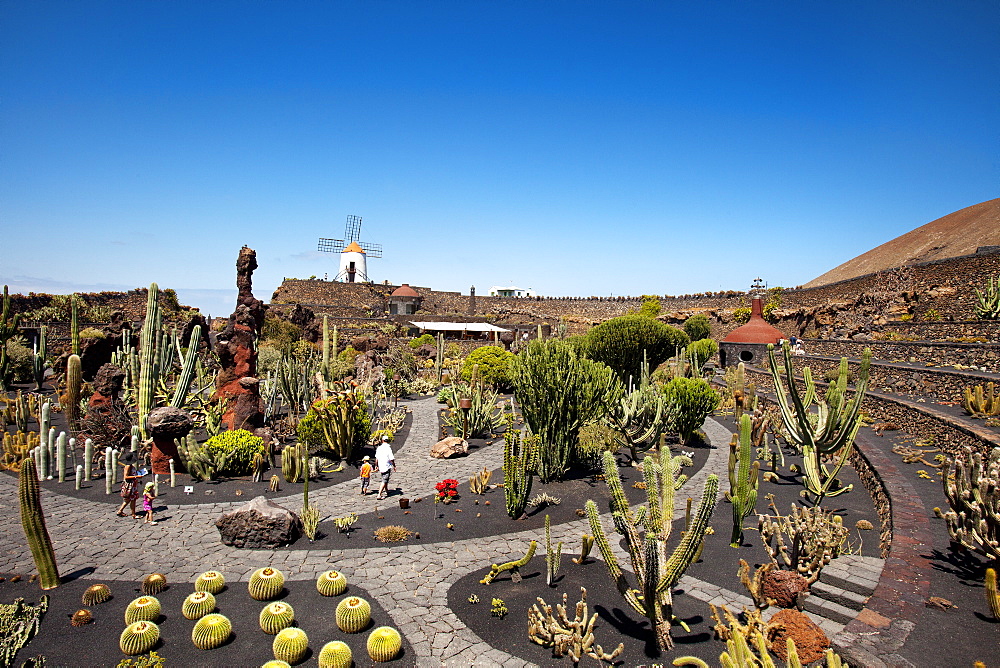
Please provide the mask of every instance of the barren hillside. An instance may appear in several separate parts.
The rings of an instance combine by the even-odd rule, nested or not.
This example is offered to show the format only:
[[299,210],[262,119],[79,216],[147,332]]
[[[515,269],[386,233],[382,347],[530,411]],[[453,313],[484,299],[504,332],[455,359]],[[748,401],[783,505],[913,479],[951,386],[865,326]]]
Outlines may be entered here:
[[815,287],[903,265],[973,254],[979,247],[1000,245],[1000,198],[967,207],[926,224],[881,245],[838,266],[807,283],[804,287]]

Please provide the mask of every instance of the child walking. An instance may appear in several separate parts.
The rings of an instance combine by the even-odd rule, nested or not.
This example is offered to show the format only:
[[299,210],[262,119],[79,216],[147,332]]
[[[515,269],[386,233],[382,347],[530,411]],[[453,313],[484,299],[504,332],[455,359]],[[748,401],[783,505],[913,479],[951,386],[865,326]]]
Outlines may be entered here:
[[370,457],[367,455],[362,458],[362,465],[360,470],[361,486],[361,495],[367,495],[373,468],[370,463]]
[[153,519],[153,510],[152,501],[156,498],[154,490],[154,482],[149,482],[144,486],[143,499],[143,509],[146,513],[145,523],[155,524],[157,521]]

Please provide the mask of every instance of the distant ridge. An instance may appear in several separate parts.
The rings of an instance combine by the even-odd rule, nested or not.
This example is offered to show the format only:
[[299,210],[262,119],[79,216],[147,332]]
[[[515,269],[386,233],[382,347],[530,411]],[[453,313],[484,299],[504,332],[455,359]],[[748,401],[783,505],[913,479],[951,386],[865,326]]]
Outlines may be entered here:
[[807,283],[803,287],[816,287],[900,266],[973,254],[982,246],[1000,246],[1000,198],[970,206],[935,220],[889,241],[842,264]]

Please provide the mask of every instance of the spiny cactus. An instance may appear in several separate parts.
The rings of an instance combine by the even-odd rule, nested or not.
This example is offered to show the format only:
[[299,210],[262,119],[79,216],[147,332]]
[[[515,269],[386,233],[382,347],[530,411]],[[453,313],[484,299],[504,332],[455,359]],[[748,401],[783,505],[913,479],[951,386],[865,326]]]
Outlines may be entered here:
[[54,552],[46,526],[41,504],[38,477],[34,461],[29,457],[22,461],[19,476],[18,494],[22,527],[35,564],[39,572],[41,588],[46,590],[58,587],[60,580]]
[[340,571],[333,570],[325,572],[318,577],[316,585],[319,593],[324,596],[334,596],[339,595],[345,591],[347,586],[347,580]]
[[152,621],[137,621],[126,627],[121,634],[119,643],[121,651],[128,655],[137,655],[147,653],[154,647],[160,636],[159,627]]
[[212,594],[217,594],[221,592],[225,586],[225,579],[222,573],[218,571],[211,570],[203,573],[196,579],[194,586],[196,591],[201,591],[208,592]]
[[105,602],[111,598],[112,594],[110,588],[105,584],[99,583],[89,586],[83,593],[81,599],[82,605],[91,606]]
[[981,453],[966,446],[959,455],[946,460],[943,482],[944,491],[951,509],[942,514],[952,541],[959,544],[992,560],[1000,560],[1000,448],[994,448],[985,460]]
[[283,629],[291,625],[294,620],[294,611],[291,605],[283,602],[273,602],[263,608],[260,613],[259,618],[259,624],[262,631],[273,636]]
[[1000,620],[1000,593],[998,593],[997,580],[997,575],[994,568],[986,568],[984,587],[987,601],[994,619]]
[[20,314],[11,315],[11,304],[8,292],[8,286],[4,285],[3,291],[2,312],[0,312],[0,389],[5,390],[9,388],[12,374],[10,370],[10,360],[7,350],[7,342],[19,333]]
[[[802,368],[802,374],[806,390],[804,396],[800,396],[796,384],[790,346],[787,340],[783,345],[785,379],[789,390],[787,394],[776,361],[773,344],[768,345],[769,362],[777,400],[786,432],[790,441],[795,443],[802,449],[805,491],[801,495],[812,496],[813,505],[820,506],[825,496],[836,496],[850,490],[853,486],[842,487],[836,477],[850,455],[855,437],[861,425],[860,408],[868,387],[871,349],[865,348],[853,398],[849,402],[845,398],[847,388],[848,364],[846,357],[841,359],[837,380],[829,385],[824,399],[818,399],[809,367]],[[823,461],[825,457],[834,457],[834,465],[830,469]],[[815,401],[817,408],[815,415],[810,413],[810,405]]]
[[71,626],[77,627],[85,625],[93,621],[93,615],[89,610],[83,609],[79,609],[71,616]]
[[965,388],[962,405],[967,414],[975,418],[986,418],[1000,415],[1000,396],[995,395],[995,386],[994,382],[988,382],[984,390],[984,385],[977,385],[971,388]]
[[975,292],[977,298],[977,302],[975,307],[977,318],[984,320],[996,320],[1000,319],[1000,277],[995,282],[993,277],[990,277],[985,292],[976,289]]
[[290,664],[295,664],[301,661],[304,657],[308,649],[308,638],[306,633],[301,629],[294,627],[290,627],[284,629],[277,633],[272,644],[273,653],[275,658],[279,660],[285,661]]
[[318,659],[319,668],[350,668],[352,664],[352,653],[350,647],[345,643],[341,641],[333,641],[325,644],[321,650]]
[[160,614],[161,610],[161,605],[156,597],[145,595],[135,599],[129,603],[126,609],[124,617],[126,624],[131,624],[137,621],[156,621]]
[[79,428],[80,409],[80,401],[82,385],[82,374],[81,359],[78,354],[73,354],[67,359],[66,376],[66,413],[68,425],[71,430],[75,430]]
[[[697,555],[705,534],[718,496],[718,478],[714,475],[707,476],[700,504],[692,522],[673,551],[668,553],[667,546],[674,516],[674,496],[679,483],[681,466],[686,458],[672,456],[667,448],[662,448],[657,459],[648,455],[642,463],[647,493],[647,506],[638,518],[632,513],[624,491],[614,456],[607,451],[604,455],[604,475],[611,495],[610,508],[617,532],[623,535],[639,587],[632,588],[626,578],[601,524],[596,504],[590,499],[585,505],[593,535],[610,574],[620,593],[633,608],[649,620],[659,648],[664,651],[673,647],[669,629],[674,621],[671,590]],[[638,525],[639,521],[645,522],[645,534],[641,537]]]
[[554,548],[551,541],[550,521],[550,517],[547,513],[545,520],[546,554],[546,582],[549,587],[553,585],[559,569],[563,544],[561,540]]
[[382,626],[373,630],[369,636],[366,644],[368,653],[372,660],[376,662],[385,662],[392,661],[398,654],[402,646],[402,639],[400,634],[396,629],[386,626]]
[[488,487],[489,481],[493,473],[484,466],[482,470],[478,472],[470,478],[470,490],[472,493],[482,495]]
[[307,474],[308,448],[305,444],[299,443],[294,446],[290,445],[284,447],[282,451],[282,471],[285,481],[289,483],[301,482]]
[[750,415],[744,413],[739,422],[739,434],[732,436],[735,442],[730,444],[729,469],[730,490],[726,496],[730,501],[733,511],[733,527],[730,546],[736,548],[741,546],[743,531],[742,521],[753,512],[756,504],[759,480],[759,463],[754,457],[751,439],[752,421]]
[[552,647],[553,658],[561,658],[567,655],[576,666],[584,656],[588,656],[600,662],[603,667],[604,661],[613,664],[615,659],[624,651],[624,644],[620,643],[616,649],[609,653],[604,651],[601,645],[596,645],[593,630],[598,614],[589,615],[586,588],[581,587],[581,598],[575,606],[575,617],[569,618],[570,607],[567,593],[563,593],[563,604],[556,604],[556,615],[551,607],[541,597],[537,597],[538,603],[531,606],[528,611],[528,632],[530,640],[544,647]]
[[257,570],[252,574],[248,584],[248,590],[251,598],[259,601],[270,600],[278,596],[283,589],[284,583],[284,577],[281,571],[277,569],[269,567],[265,567]]
[[357,596],[351,596],[342,600],[336,608],[335,619],[338,628],[347,633],[356,633],[361,631],[369,624],[371,617],[371,607],[367,601]]
[[524,556],[517,560],[508,562],[501,564],[492,564],[490,573],[485,576],[479,583],[488,585],[501,573],[508,570],[513,570],[515,573],[520,568],[526,565],[534,555],[537,547],[537,542],[532,539],[529,544],[528,548]]
[[506,509],[510,519],[517,519],[523,516],[528,502],[533,481],[533,468],[539,442],[536,436],[525,436],[513,426],[513,415],[508,414],[506,418],[507,427],[503,437],[505,441],[503,466]]
[[262,664],[261,668],[291,668],[291,664],[285,661],[273,659]]
[[799,572],[811,585],[819,578],[821,569],[842,552],[849,530],[843,526],[841,517],[819,507],[801,508],[792,503],[791,513],[786,516],[759,515],[758,528],[763,546],[775,564]]
[[149,595],[154,595],[159,593],[167,588],[167,580],[164,574],[158,573],[153,573],[146,576],[143,580],[141,586],[142,593]]
[[147,306],[140,339],[139,383],[136,389],[137,399],[137,418],[143,440],[148,437],[146,430],[146,417],[155,405],[155,397],[159,382],[160,374],[157,351],[163,339],[162,322],[162,314],[158,299],[159,290],[155,282],[150,284],[147,295]]
[[192,631],[192,642],[198,649],[207,650],[217,648],[227,641],[232,631],[232,623],[226,616],[216,613],[212,613],[198,619]]
[[749,592],[754,602],[756,607],[762,610],[767,608],[775,603],[775,601],[766,597],[764,593],[764,580],[771,571],[775,569],[776,564],[772,562],[758,567],[752,577],[750,574],[750,566],[742,557],[739,561],[739,567],[737,573],[741,583]]
[[571,562],[581,565],[587,563],[587,558],[591,551],[594,541],[594,537],[588,534],[583,534],[581,538],[581,549],[579,558],[573,558]]
[[610,403],[607,418],[609,424],[613,426],[616,439],[619,445],[628,447],[633,461],[639,462],[638,449],[646,450],[655,445],[663,434],[673,430],[678,414],[677,407],[667,402],[666,397],[658,387],[650,382],[649,367],[644,350],[644,357],[637,385],[630,384],[629,391],[624,394],[619,401]]
[[182,605],[182,614],[186,619],[193,620],[199,619],[214,611],[216,607],[216,601],[214,595],[207,591],[196,591],[187,596]]
[[342,385],[343,389],[336,390],[313,402],[311,410],[315,415],[324,435],[328,447],[334,454],[337,459],[350,459],[355,439],[356,414],[365,409],[364,395],[351,385]]

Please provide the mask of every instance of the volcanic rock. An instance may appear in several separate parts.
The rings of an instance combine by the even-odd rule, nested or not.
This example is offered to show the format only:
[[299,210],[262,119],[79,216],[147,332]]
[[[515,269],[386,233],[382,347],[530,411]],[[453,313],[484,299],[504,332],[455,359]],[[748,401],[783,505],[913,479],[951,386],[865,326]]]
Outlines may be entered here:
[[181,471],[183,467],[180,461],[176,444],[174,439],[183,438],[189,433],[194,426],[194,420],[189,414],[180,409],[172,407],[161,407],[153,410],[147,415],[146,424],[146,431],[151,435],[153,440],[150,458],[152,472],[156,474],[170,474],[169,460],[173,459],[175,463],[175,469]]
[[297,514],[269,500],[263,496],[259,496],[246,504],[223,514],[216,522],[222,542],[226,545],[242,548],[274,548],[287,545],[298,539],[302,534],[302,524]]
[[430,454],[431,458],[437,458],[442,459],[467,454],[468,450],[468,442],[459,437],[448,437],[438,442],[431,447]]

